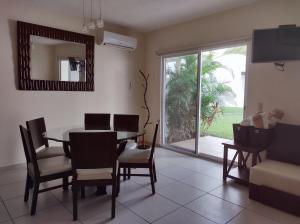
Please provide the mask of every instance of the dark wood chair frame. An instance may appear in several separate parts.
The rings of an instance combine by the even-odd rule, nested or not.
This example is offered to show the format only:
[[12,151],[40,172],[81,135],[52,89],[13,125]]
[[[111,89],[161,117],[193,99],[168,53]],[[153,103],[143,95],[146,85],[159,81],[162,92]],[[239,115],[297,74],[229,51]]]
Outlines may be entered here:
[[[114,130],[117,131],[127,131],[138,132],[139,126],[139,115],[129,114],[114,114],[113,122]],[[124,175],[123,178],[125,181],[128,177],[129,180],[131,171],[130,168],[124,168],[123,173],[126,174],[127,172],[127,175]],[[136,142],[137,142],[137,138],[131,138]]]
[[[120,190],[120,179],[122,175],[124,179],[125,176],[150,176],[151,186],[153,195],[154,193],[155,195],[155,182],[157,182],[156,169],[155,167],[154,156],[156,142],[157,132],[158,132],[159,120],[156,124],[151,149],[150,155],[149,159],[147,163],[125,163],[119,162],[118,173],[118,192],[117,190],[118,194]],[[121,173],[121,168],[145,168],[149,169],[149,174],[133,174],[129,172],[130,173]]]
[[[28,200],[29,195],[29,191],[32,187],[33,189],[33,193],[31,209],[31,215],[35,215],[36,211],[37,202],[38,198],[38,194],[40,193],[64,187],[62,188],[67,191],[69,185],[68,181],[68,177],[72,175],[72,174],[71,170],[66,172],[56,173],[57,174],[47,175],[41,176],[40,173],[38,165],[36,156],[36,152],[33,147],[33,145],[32,138],[30,133],[27,129],[20,125],[19,127],[20,129],[23,144],[27,165],[27,170],[29,165],[27,164],[32,163],[34,170],[34,176],[32,177],[27,173],[25,188],[24,201],[27,202]],[[39,187],[41,183],[49,181],[56,180],[57,179],[63,179],[63,183],[62,185],[58,185],[40,190]]]
[[[113,219],[115,216],[115,208],[117,189],[117,171],[116,167],[117,159],[117,132],[95,132],[91,133],[81,132],[77,132],[75,133],[70,133],[70,143],[72,163],[72,170],[73,178],[72,182],[73,200],[73,219],[75,222],[78,218],[78,192],[80,189],[83,197],[84,193],[84,186],[95,186],[112,185],[112,203],[111,218]],[[96,169],[98,168],[113,168],[112,177],[111,179],[85,180],[78,180],[76,169]],[[109,148],[112,149],[108,152],[104,152],[103,149],[108,147],[101,147],[104,142],[106,142],[106,144],[110,144]],[[112,160],[110,161],[102,161],[106,158],[105,153],[110,153]],[[93,147],[89,147],[93,141],[96,145],[97,151],[94,144]],[[90,157],[82,156],[83,152]],[[80,150],[81,152],[81,157],[80,154]]]
[[[27,129],[30,131],[32,138],[33,147],[35,150],[41,147],[42,146],[49,147],[49,144],[48,139],[44,138],[43,133],[47,132],[46,131],[45,119],[43,117],[39,117],[41,118],[34,119],[26,122]],[[63,143],[63,149],[67,157],[70,157],[70,153],[69,151],[68,144],[67,143]]]
[[111,115],[108,113],[85,113],[84,117],[84,121],[85,129],[88,130],[110,130],[111,128],[110,123],[110,119]]

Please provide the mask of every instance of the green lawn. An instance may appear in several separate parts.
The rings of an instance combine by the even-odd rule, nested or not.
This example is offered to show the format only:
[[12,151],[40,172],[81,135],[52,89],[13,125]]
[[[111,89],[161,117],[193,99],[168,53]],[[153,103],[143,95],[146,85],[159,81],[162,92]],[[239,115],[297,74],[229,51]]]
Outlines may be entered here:
[[233,137],[232,124],[241,122],[243,118],[243,108],[235,107],[222,107],[222,109],[223,113],[218,116],[214,121],[212,125],[208,128],[207,135],[212,136],[219,137],[227,139],[233,139]]

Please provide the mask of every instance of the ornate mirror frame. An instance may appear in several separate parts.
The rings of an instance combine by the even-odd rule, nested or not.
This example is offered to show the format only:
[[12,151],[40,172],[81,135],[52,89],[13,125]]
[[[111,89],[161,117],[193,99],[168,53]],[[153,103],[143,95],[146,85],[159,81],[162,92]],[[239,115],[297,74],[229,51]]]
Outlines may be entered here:
[[[94,91],[94,37],[89,35],[82,34],[58,29],[34,24],[18,21],[17,22],[17,35],[18,57],[18,67],[19,89],[22,90],[31,90],[66,91]],[[35,80],[31,79],[30,74],[30,35],[45,37],[55,39],[73,42],[85,44],[86,48],[86,82],[51,81],[53,80]]]

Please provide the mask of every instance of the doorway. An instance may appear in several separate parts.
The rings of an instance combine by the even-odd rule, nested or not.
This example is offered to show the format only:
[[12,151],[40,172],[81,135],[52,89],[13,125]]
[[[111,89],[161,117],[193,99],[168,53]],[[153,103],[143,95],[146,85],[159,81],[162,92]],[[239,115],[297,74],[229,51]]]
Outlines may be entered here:
[[247,59],[247,44],[237,44],[239,45],[216,47],[202,49],[194,53],[167,57],[162,58],[163,67],[162,74],[162,109],[161,113],[162,121],[162,144],[166,147],[196,154],[199,154],[214,158],[222,158],[223,154],[222,142],[233,139],[232,128],[232,124],[241,122],[244,115],[244,107]]

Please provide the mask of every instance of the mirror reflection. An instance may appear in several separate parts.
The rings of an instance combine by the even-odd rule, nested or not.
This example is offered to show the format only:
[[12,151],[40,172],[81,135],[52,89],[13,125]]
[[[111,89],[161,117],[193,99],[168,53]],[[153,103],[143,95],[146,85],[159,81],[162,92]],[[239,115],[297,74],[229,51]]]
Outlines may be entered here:
[[71,42],[43,37],[31,35],[30,38],[30,58],[31,56],[30,65],[31,73],[30,75],[31,79],[40,80],[72,81],[73,82],[85,82],[86,78],[86,53],[85,44]]

